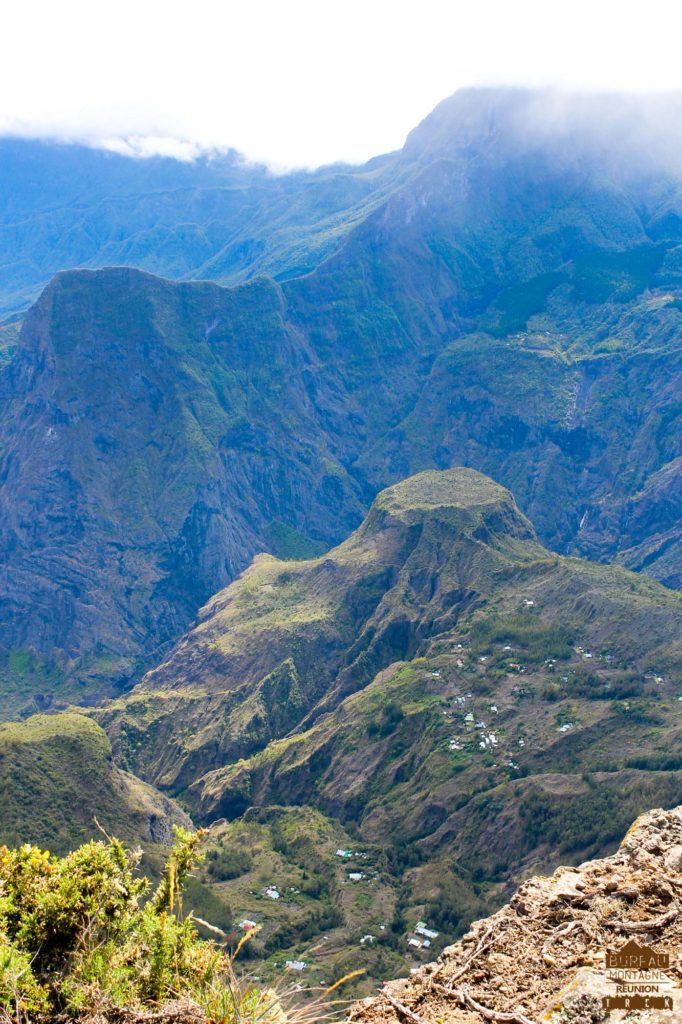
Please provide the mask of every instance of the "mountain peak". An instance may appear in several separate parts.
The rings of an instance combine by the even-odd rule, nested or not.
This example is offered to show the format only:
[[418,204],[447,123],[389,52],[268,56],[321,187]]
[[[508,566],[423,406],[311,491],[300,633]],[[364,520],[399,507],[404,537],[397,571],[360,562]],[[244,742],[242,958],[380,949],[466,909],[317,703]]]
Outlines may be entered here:
[[503,532],[529,539],[535,536],[533,526],[519,510],[510,492],[487,476],[467,467],[457,467],[447,470],[425,470],[385,489],[376,498],[366,523],[371,530],[379,522],[383,525],[386,516],[409,524],[431,518],[446,519],[465,534],[486,522],[497,532]]
[[501,501],[514,501],[509,491],[482,473],[468,467],[454,467],[447,470],[426,470],[411,476],[385,489],[377,497],[375,505],[396,512],[410,509],[427,511],[445,507],[470,508],[497,504]]
[[[682,93],[641,94],[624,92],[591,93],[554,88],[501,87],[472,87],[459,90],[441,102],[407,137],[404,153],[423,162],[439,158],[456,159],[473,157],[483,150],[491,150],[501,159],[544,150],[555,168],[568,165],[579,169],[585,158],[615,175],[654,169],[678,178],[681,165],[679,138],[670,127],[679,125],[682,112]],[[619,167],[626,153],[635,167]]]

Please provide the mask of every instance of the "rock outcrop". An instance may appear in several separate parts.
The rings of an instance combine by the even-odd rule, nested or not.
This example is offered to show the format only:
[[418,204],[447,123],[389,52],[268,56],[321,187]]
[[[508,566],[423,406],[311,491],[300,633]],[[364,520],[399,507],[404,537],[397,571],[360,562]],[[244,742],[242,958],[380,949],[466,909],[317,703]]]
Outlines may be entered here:
[[[654,810],[638,818],[613,856],[574,867],[561,867],[550,877],[535,877],[523,884],[510,902],[492,917],[476,922],[460,942],[445,949],[438,961],[417,969],[409,979],[388,983],[379,996],[352,1007],[349,1018],[354,1024],[478,1024],[595,1024],[625,1020],[675,1024],[682,1020],[682,806],[672,810]],[[672,1009],[656,1008],[635,1010],[638,1001],[671,998]],[[630,999],[631,1010],[613,1007],[613,999]]]

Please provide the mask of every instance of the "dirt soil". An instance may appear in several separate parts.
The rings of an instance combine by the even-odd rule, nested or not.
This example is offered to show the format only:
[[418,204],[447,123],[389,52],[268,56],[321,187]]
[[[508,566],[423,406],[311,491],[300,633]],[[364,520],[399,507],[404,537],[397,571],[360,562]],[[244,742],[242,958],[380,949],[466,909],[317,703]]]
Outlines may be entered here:
[[[523,884],[509,903],[491,918],[476,922],[460,941],[444,950],[439,960],[416,970],[408,979],[387,983],[378,996],[353,1005],[349,1013],[350,1024],[545,1024],[596,1024],[626,1021],[665,1024],[682,1024],[682,806],[670,811],[654,810],[637,819],[615,855],[575,867],[561,867],[550,877],[536,877]],[[673,1009],[604,1009],[602,998],[618,995],[613,968],[607,968],[607,957],[633,942],[670,957],[664,972],[667,983],[656,977],[654,996],[672,996]],[[639,976],[632,981],[647,985],[652,979]]]

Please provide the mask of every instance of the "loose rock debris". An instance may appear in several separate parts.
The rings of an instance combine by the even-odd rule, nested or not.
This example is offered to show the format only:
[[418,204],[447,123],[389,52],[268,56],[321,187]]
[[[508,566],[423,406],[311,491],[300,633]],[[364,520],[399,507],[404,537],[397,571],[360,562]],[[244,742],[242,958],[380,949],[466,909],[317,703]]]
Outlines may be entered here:
[[[522,885],[510,902],[492,917],[475,923],[467,935],[445,950],[437,961],[418,969],[410,978],[386,984],[378,996],[353,1005],[349,1013],[349,1024],[563,1024],[596,1024],[626,1021],[654,1024],[682,1024],[682,806],[670,811],[656,810],[641,816],[632,827],[615,855],[574,868],[561,867],[550,877],[537,877]],[[604,998],[616,994],[614,972],[607,967],[606,955],[616,953],[630,941],[669,956],[664,989],[673,999],[673,1010],[605,1009]]]

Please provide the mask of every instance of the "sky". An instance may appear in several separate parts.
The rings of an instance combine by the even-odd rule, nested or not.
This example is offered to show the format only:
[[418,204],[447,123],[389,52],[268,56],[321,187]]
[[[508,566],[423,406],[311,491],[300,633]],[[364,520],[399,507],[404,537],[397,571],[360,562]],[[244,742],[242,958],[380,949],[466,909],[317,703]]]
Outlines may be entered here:
[[357,162],[401,146],[407,133],[440,101],[462,86],[493,84],[552,86],[588,90],[682,90],[682,61],[678,58],[682,12],[673,0],[617,0],[439,0],[241,0],[115,0],[26,0],[2,5],[3,56],[0,65],[0,133],[83,141],[141,155],[158,152],[189,158],[204,149],[232,147],[275,168],[310,167],[338,160]]

